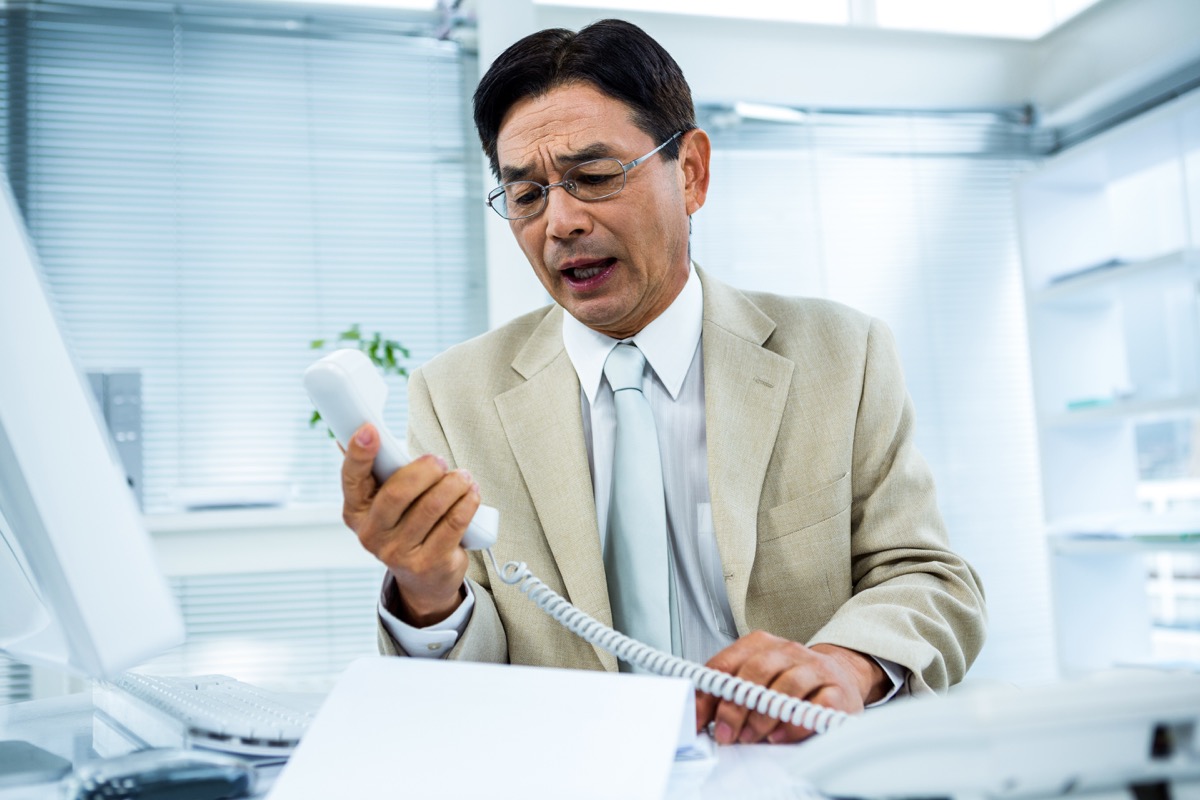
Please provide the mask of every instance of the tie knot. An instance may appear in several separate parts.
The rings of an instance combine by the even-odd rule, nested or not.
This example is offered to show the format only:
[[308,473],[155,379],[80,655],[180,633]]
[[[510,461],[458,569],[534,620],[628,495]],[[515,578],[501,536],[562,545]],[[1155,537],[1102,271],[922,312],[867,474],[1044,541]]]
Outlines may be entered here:
[[641,392],[642,384],[642,376],[645,359],[643,354],[635,345],[622,343],[615,346],[605,361],[604,372],[614,392],[625,389],[636,389]]

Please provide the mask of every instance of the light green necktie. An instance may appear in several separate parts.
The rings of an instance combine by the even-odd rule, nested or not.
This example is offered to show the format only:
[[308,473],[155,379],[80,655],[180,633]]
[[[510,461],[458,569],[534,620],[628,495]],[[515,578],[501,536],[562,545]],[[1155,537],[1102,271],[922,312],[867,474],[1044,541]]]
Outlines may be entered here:
[[650,406],[642,391],[644,356],[634,344],[617,344],[609,354],[603,369],[613,391],[616,425],[611,497],[604,557],[608,589],[615,627],[626,635],[666,652],[672,652],[672,631],[670,575],[662,469],[655,424]]

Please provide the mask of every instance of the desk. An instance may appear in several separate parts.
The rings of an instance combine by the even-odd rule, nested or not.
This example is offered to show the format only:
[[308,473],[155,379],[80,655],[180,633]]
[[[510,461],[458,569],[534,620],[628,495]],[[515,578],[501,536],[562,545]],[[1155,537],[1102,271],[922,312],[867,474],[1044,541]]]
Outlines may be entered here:
[[[815,796],[807,786],[789,776],[776,756],[780,749],[765,745],[737,745],[717,748],[716,764],[679,764],[673,773],[666,800],[727,800],[732,797],[754,800],[811,800]],[[22,739],[77,764],[99,757],[100,751],[112,756],[124,745],[132,749],[132,744],[113,741],[110,729],[95,722],[90,691],[63,697],[0,706],[0,739]],[[36,786],[0,789],[0,800],[48,800],[60,797],[57,783],[47,783]],[[259,777],[260,797],[265,796],[280,768],[264,768]]]
[[[93,712],[91,691],[61,697],[0,706],[0,740],[13,739],[26,741],[78,765],[97,758],[131,752],[137,748],[134,742],[117,736],[109,727],[97,721]],[[0,800],[60,800],[59,782],[23,787],[0,788]],[[260,788],[265,795],[279,768],[267,768],[259,774]]]

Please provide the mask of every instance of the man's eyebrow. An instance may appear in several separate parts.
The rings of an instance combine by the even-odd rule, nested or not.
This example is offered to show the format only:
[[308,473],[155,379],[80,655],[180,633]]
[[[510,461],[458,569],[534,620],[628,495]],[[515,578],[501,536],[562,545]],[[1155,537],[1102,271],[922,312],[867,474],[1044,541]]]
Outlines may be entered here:
[[[555,159],[557,165],[573,165],[596,159],[613,157],[614,150],[608,145],[597,143],[586,146],[581,150],[561,155]],[[500,171],[501,179],[504,183],[529,179],[534,172],[534,166],[503,166]]]
[[597,143],[588,146],[582,150],[558,157],[556,161],[560,163],[576,164],[601,158],[608,158],[613,156],[613,149],[605,144]]

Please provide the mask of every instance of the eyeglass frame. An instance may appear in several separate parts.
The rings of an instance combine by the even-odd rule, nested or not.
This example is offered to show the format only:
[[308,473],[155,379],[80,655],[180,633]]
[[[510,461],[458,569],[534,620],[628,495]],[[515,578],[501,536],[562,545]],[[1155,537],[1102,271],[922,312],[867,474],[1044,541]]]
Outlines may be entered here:
[[[575,164],[563,173],[564,180],[549,184],[543,184],[537,181],[529,180],[510,181],[497,186],[488,193],[484,203],[506,221],[516,221],[533,218],[542,213],[548,205],[548,196],[551,188],[562,188],[573,197],[584,202],[596,202],[609,199],[621,193],[627,184],[628,172],[646,161],[684,134],[685,130],[680,130],[645,155],[626,163],[621,162],[618,158],[610,157],[591,159]],[[567,184],[575,185],[573,181],[565,177],[580,167],[602,161],[615,161],[622,167],[622,182],[620,187],[614,191],[600,197],[590,198],[578,197]],[[535,211],[516,217],[505,216],[493,203],[497,198],[504,196],[504,187],[520,183],[529,183],[541,188],[541,203]]]

